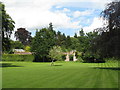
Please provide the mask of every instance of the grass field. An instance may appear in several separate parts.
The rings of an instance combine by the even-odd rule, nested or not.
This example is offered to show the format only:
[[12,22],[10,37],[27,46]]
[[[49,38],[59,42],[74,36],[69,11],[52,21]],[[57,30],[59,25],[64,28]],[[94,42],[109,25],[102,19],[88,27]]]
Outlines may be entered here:
[[69,62],[59,62],[55,63],[55,66],[50,66],[50,63],[42,63],[24,62],[2,62],[2,72],[3,78],[2,76],[3,81],[2,84],[3,88],[118,88],[118,71],[119,73],[118,63],[87,63]]

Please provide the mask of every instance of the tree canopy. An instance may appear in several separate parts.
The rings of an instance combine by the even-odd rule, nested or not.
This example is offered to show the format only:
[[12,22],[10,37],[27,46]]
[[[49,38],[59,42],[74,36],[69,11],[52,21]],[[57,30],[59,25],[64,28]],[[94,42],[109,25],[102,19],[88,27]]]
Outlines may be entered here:
[[10,40],[10,39],[12,32],[13,31],[15,26],[14,25],[15,23],[9,15],[9,13],[8,15],[5,9],[5,5],[4,4],[0,2],[0,15],[1,19],[0,17],[1,22],[0,26],[2,30],[1,29],[2,33],[2,34],[0,34],[1,35],[3,36],[1,36],[2,38],[2,50],[5,51],[9,51],[11,47]]
[[32,49],[31,47],[33,53],[34,51],[35,54],[35,58],[36,56],[35,60],[36,62],[36,60],[39,61],[40,61],[40,59],[43,61],[47,60],[48,58],[49,51],[55,44],[56,39],[55,34],[56,33],[52,30],[46,29],[48,28],[44,28],[36,32],[36,35],[33,40],[32,45]]
[[24,45],[30,45],[32,37],[30,32],[28,31],[24,28],[18,28],[16,32],[15,33],[16,40],[18,40]]
[[62,60],[62,52],[63,54],[61,47],[59,46],[52,46],[54,47],[50,49],[49,53],[49,57],[52,58],[52,62],[53,60],[60,61]]
[[102,55],[100,56],[107,57],[115,57],[120,58],[120,0],[116,0],[108,4],[107,5],[105,9],[105,10],[102,11],[101,16],[102,18],[103,16],[104,20],[106,20],[105,26],[101,28],[98,28],[97,31],[100,32],[101,32],[99,38],[98,37],[96,42],[97,52],[98,52]]
[[103,17],[106,21],[105,25],[106,23],[107,25],[107,27],[106,27],[109,31],[114,29],[114,28],[118,29],[116,28],[120,28],[120,0],[115,0],[112,2],[107,4],[105,10],[104,9],[101,13],[101,17]]

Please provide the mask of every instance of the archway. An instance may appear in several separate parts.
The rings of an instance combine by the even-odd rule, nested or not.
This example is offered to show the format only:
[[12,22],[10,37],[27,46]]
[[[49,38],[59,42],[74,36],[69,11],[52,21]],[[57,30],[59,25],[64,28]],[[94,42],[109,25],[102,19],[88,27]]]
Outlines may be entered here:
[[[77,50],[73,50],[71,51],[63,54],[66,54],[66,58],[65,61],[77,61],[77,59],[75,55],[76,51]],[[72,55],[72,60],[70,56],[70,55]]]

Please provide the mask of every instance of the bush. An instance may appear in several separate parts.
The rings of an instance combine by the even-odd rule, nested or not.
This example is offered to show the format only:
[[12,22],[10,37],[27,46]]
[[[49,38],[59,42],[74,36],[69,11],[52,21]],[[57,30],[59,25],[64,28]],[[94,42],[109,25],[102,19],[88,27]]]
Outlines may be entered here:
[[82,56],[78,56],[77,60],[78,59],[76,62],[84,62],[84,60],[80,57]]
[[25,49],[25,51],[30,52],[31,48],[30,46],[26,46]]
[[2,61],[28,61],[32,62],[34,60],[34,56],[32,55],[24,55],[12,54],[3,54],[2,57]]
[[120,60],[120,59],[113,57],[111,58],[105,58],[105,61],[108,63],[116,63],[117,61],[117,64]]
[[102,59],[99,55],[95,55],[90,53],[86,53],[82,56],[82,60],[83,59],[85,63],[105,63],[105,59],[104,61],[103,58]]

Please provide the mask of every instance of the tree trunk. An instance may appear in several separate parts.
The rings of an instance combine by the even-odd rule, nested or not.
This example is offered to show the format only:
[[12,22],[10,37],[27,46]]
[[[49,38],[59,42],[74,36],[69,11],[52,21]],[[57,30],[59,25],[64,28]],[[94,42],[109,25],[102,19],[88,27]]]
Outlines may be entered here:
[[55,65],[54,64],[53,60],[52,59],[51,66]]

